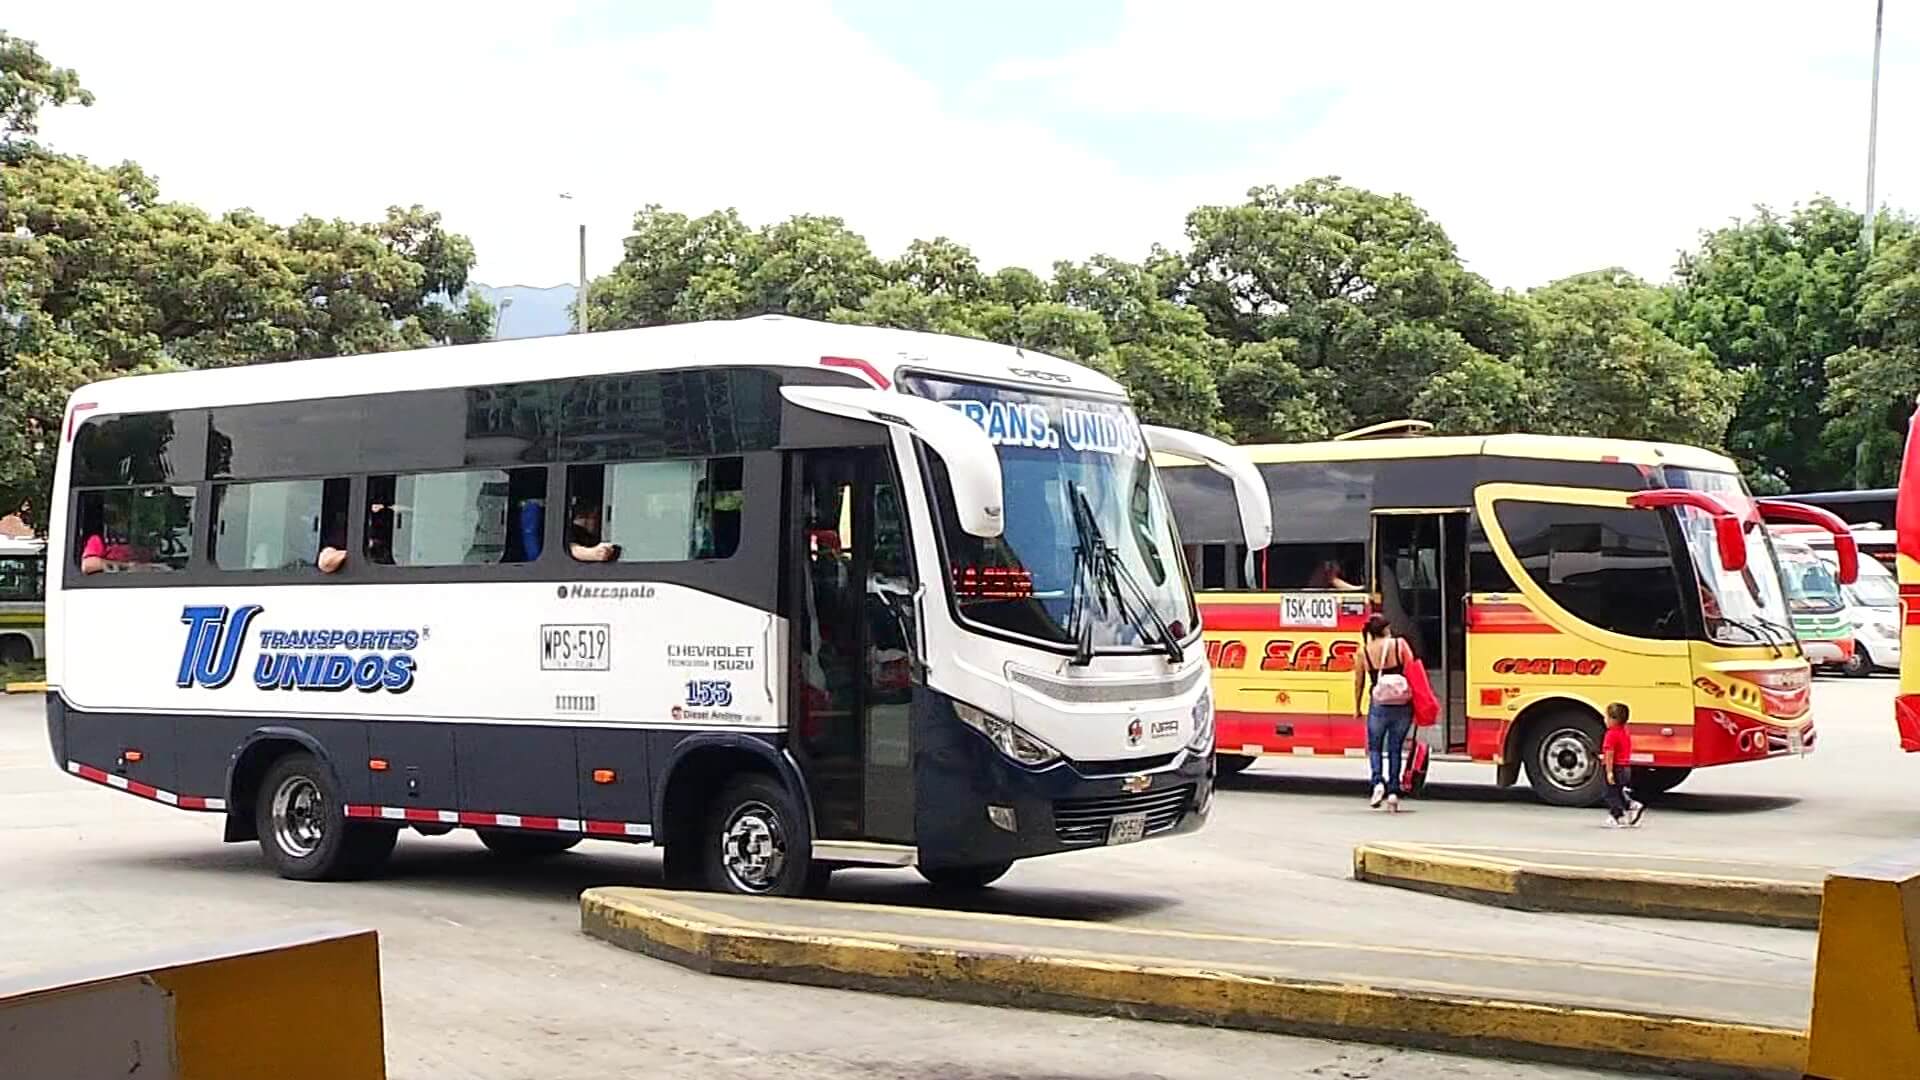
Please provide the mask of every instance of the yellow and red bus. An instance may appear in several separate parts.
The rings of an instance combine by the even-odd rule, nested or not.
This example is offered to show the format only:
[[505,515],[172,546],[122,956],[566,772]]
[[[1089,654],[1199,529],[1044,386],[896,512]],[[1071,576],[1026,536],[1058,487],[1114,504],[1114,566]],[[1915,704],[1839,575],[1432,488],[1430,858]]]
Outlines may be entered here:
[[[1902,461],[1895,514],[1896,532],[1896,568],[1901,604],[1901,656],[1909,655],[1907,650],[1920,646],[1920,410],[1911,419]],[[1900,685],[1895,704],[1895,717],[1901,749],[1908,752],[1920,752],[1920,665],[1901,664]]]
[[1767,522],[1812,523],[1834,533],[1843,581],[1857,573],[1857,551],[1842,521],[1822,509],[1751,497],[1730,458],[1679,444],[1500,434],[1470,437],[1343,438],[1325,442],[1244,447],[1268,484],[1275,516],[1273,544],[1263,554],[1246,552],[1229,484],[1222,475],[1169,459],[1162,470],[1196,586],[1214,678],[1219,763],[1223,772],[1238,771],[1264,755],[1363,756],[1366,731],[1352,673],[1363,621],[1382,611],[1422,657],[1443,710],[1439,723],[1420,732],[1435,758],[1489,762],[1503,787],[1525,775],[1540,799],[1560,805],[1590,805],[1601,797],[1601,709],[1615,699],[1632,707],[1636,790],[1649,795],[1669,790],[1696,768],[1803,753],[1814,748],[1809,663],[1795,635]]

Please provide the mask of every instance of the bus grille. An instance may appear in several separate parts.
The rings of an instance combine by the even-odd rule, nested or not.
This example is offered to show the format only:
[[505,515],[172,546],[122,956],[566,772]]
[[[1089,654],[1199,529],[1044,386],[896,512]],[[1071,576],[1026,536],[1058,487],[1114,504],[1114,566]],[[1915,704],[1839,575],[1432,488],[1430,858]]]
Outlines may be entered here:
[[1115,816],[1138,813],[1146,813],[1146,835],[1150,836],[1175,828],[1191,804],[1194,788],[1191,784],[1134,794],[1057,801],[1054,805],[1054,820],[1057,837],[1069,846],[1090,846],[1104,844]]

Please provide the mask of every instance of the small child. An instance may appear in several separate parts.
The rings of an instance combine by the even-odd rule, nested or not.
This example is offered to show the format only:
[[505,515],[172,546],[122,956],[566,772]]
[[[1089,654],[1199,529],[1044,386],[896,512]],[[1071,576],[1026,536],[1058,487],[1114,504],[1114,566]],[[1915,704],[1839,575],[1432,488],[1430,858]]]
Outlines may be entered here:
[[1642,803],[1631,800],[1628,788],[1631,778],[1631,736],[1628,726],[1631,711],[1625,703],[1616,701],[1608,705],[1605,711],[1607,730],[1603,739],[1602,750],[1605,781],[1604,796],[1610,816],[1608,828],[1638,827],[1645,809]]

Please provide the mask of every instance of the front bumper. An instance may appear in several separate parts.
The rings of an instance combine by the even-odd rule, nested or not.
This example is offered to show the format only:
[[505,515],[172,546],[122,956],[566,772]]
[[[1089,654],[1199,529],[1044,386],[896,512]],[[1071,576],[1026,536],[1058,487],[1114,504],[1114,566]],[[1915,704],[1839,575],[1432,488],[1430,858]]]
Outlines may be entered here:
[[947,699],[923,691],[927,707],[915,709],[915,833],[920,864],[932,867],[982,865],[1107,845],[1114,818],[1132,814],[1145,814],[1144,840],[1191,833],[1203,825],[1212,807],[1213,755],[1182,752],[1124,762],[1077,762],[1063,759],[1043,769],[1027,769],[1006,758],[982,735],[959,721]]
[[1851,638],[1837,639],[1802,640],[1803,653],[1811,663],[1817,666],[1839,665],[1844,664],[1853,652],[1853,642]]

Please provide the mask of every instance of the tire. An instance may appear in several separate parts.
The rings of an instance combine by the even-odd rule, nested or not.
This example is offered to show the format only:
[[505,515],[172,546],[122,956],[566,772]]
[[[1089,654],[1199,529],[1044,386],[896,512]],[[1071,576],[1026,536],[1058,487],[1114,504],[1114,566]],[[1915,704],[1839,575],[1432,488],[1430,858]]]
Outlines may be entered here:
[[1251,756],[1223,753],[1215,753],[1215,760],[1218,778],[1225,778],[1235,776],[1243,772],[1252,766],[1257,759]]
[[731,779],[710,806],[700,843],[701,877],[708,890],[746,895],[803,896],[815,881],[809,824],[803,808],[782,783],[764,774],[742,774]]
[[281,877],[303,881],[343,880],[365,876],[377,870],[391,854],[397,840],[397,828],[348,821],[332,773],[309,752],[297,752],[282,756],[266,771],[253,807],[259,843],[267,862]]
[[1657,767],[1635,766],[1631,772],[1629,788],[1634,798],[1644,800],[1657,798],[1673,790],[1690,775],[1692,769],[1680,767]]
[[1876,665],[1866,647],[1856,643],[1855,649],[1842,666],[1843,674],[1853,678],[1870,678],[1876,669]]
[[970,866],[919,867],[918,871],[923,878],[937,889],[960,892],[983,889],[1005,875],[1011,867],[1011,861]]
[[1565,711],[1547,716],[1532,725],[1527,736],[1524,765],[1529,783],[1537,797],[1551,805],[1571,807],[1591,807],[1601,802],[1605,778],[1601,755],[1604,728],[1598,719],[1584,712]]
[[23,664],[33,660],[33,648],[31,643],[26,637],[17,635],[0,636],[0,663],[11,664]]
[[504,859],[521,860],[556,856],[577,846],[583,838],[571,834],[513,830],[477,829],[477,833],[482,844],[493,854]]

